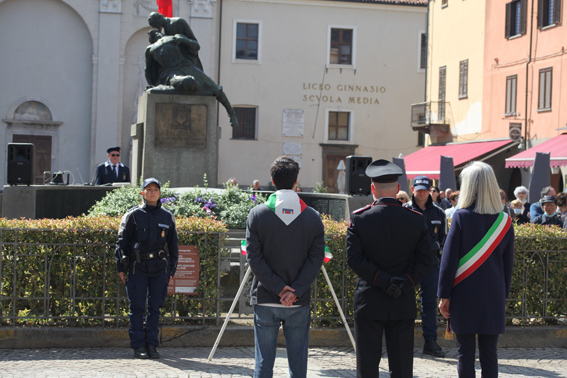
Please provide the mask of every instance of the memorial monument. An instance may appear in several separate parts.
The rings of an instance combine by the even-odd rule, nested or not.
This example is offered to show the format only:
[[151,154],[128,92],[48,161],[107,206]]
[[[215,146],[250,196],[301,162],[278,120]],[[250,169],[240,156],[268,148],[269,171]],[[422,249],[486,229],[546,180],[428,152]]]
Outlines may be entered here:
[[132,180],[135,184],[142,177],[156,177],[163,181],[170,181],[172,187],[189,187],[202,184],[203,176],[206,172],[210,186],[217,187],[218,145],[220,137],[220,129],[217,124],[216,100],[225,108],[229,117],[231,126],[236,126],[238,121],[234,111],[223,89],[204,73],[198,54],[200,46],[188,23],[183,18],[169,18],[154,12],[148,16],[149,25],[155,28],[148,32],[149,44],[145,52],[146,65],[145,72],[148,86],[138,103],[138,119],[131,131],[133,142]]

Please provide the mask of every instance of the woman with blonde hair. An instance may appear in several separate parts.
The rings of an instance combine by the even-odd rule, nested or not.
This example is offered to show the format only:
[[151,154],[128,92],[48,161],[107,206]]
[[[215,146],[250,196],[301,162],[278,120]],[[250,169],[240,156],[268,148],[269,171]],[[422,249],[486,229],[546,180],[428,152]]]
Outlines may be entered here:
[[491,167],[483,162],[473,162],[463,169],[460,176],[461,184],[458,205],[459,210],[454,213],[451,226],[444,246],[439,275],[438,296],[440,300],[439,308],[444,317],[448,319],[450,331],[456,333],[458,357],[458,377],[475,377],[475,359],[476,339],[478,338],[479,357],[483,378],[498,377],[497,347],[498,335],[505,332],[505,303],[510,291],[513,263],[514,233],[510,216],[503,212],[498,183]]
[[396,198],[397,200],[403,204],[404,204],[410,201],[409,195],[405,191],[401,190],[397,193]]

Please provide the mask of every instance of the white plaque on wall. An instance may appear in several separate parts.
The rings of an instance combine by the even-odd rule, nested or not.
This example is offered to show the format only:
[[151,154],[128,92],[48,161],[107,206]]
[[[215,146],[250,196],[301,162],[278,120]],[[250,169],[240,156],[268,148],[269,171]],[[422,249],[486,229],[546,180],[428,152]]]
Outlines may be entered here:
[[304,132],[304,110],[300,109],[283,109],[282,132],[282,136],[295,136],[299,137],[303,136]]
[[283,154],[286,155],[302,155],[302,144],[300,143],[283,143]]
[[100,12],[103,13],[121,13],[121,0],[101,0],[100,5]]
[[302,157],[300,156],[289,156],[290,158],[294,160],[298,163],[300,168],[302,167]]

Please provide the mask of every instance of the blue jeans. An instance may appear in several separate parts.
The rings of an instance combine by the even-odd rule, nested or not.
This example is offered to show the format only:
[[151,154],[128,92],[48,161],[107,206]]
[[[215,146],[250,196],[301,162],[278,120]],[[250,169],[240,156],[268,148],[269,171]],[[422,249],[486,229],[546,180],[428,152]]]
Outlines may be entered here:
[[[159,323],[160,309],[163,305],[166,296],[169,279],[169,274],[163,274],[151,277],[133,274],[128,279],[126,285],[128,297],[130,304],[130,311],[129,315],[130,321],[129,335],[131,348],[138,348],[146,344],[151,344],[155,346],[159,346]],[[144,328],[144,315],[147,306],[147,314]]]
[[281,307],[273,307],[258,305],[254,305],[255,356],[255,365],[254,378],[271,378],[273,375],[273,366],[275,361],[277,344],[277,338],[280,326],[282,323],[286,346],[290,377],[295,378],[302,378],[306,377],[307,371],[308,349],[308,343],[310,323],[310,306],[305,306],[285,308]]
[[421,312],[423,336],[425,340],[437,340],[437,294],[439,274],[439,261],[436,257],[433,266],[424,279],[420,283],[421,287],[420,291],[421,303]]

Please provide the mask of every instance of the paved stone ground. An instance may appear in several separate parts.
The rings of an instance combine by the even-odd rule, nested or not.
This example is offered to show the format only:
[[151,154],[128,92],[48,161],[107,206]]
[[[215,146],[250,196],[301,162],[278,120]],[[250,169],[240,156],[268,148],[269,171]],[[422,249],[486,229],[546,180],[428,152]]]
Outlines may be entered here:
[[[0,377],[29,378],[44,377],[49,378],[136,377],[231,378],[252,376],[254,365],[254,347],[230,348],[219,348],[213,361],[206,361],[211,348],[159,348],[162,358],[158,360],[136,360],[132,358],[132,350],[124,348],[42,349],[0,349]],[[543,377],[567,377],[567,349],[556,348],[524,349],[503,349],[499,351],[500,377],[526,378]],[[352,348],[311,348],[309,352],[309,368],[308,377],[355,377],[355,358]],[[456,377],[456,349],[450,349],[445,359],[435,359],[428,356],[422,358],[420,350],[416,348],[414,363],[414,377],[433,377],[437,378]],[[273,377],[288,377],[285,349],[279,349]],[[388,377],[386,357],[380,364],[380,377]],[[480,376],[480,368],[477,364],[477,376]]]

